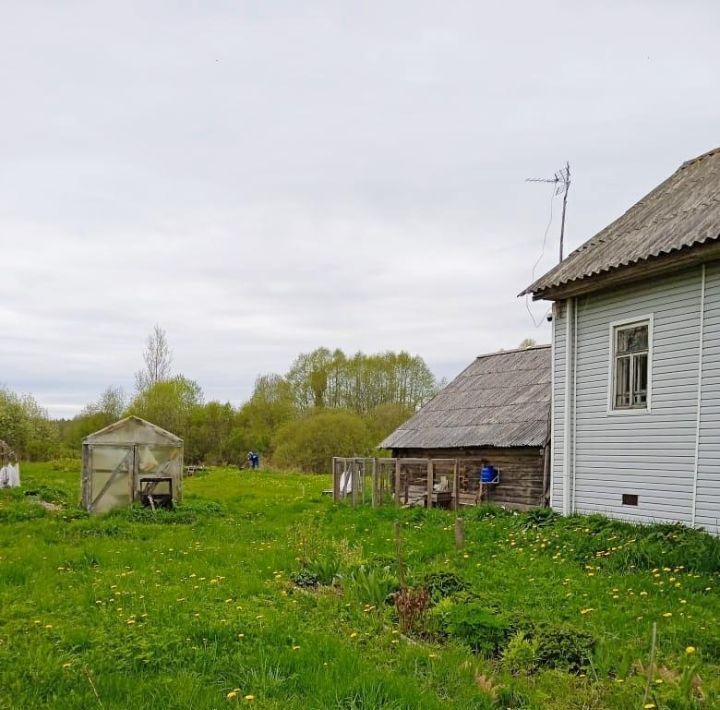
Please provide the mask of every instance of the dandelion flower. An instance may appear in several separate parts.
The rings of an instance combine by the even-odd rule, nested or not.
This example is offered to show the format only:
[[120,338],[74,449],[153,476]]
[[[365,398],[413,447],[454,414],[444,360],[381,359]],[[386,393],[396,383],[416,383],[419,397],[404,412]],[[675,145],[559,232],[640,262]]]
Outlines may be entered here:
[[662,616],[665,618],[669,618],[672,617],[672,613],[670,612],[666,612],[665,614],[664,612]]
[[250,702],[254,701],[255,697],[254,695],[250,694],[244,696],[245,701]]
[[301,647],[298,645],[293,645],[292,648],[293,651],[297,651],[300,650]]
[[233,690],[233,691],[228,692],[226,696],[227,700],[233,700],[237,698],[238,694],[238,692]]
[[584,608],[586,609],[581,609],[580,612],[583,615],[587,614],[595,610],[592,608]]
[[652,710],[657,707],[656,706],[654,703],[647,703],[643,706],[644,710]]
[[687,646],[685,650],[686,654],[691,655],[695,653],[696,652],[696,648],[693,646]]

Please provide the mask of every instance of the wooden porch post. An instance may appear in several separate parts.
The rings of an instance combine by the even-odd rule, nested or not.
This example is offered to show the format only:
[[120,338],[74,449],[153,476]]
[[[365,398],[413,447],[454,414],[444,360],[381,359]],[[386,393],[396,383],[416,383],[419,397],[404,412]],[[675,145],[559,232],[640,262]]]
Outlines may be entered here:
[[428,459],[427,466],[427,492],[426,507],[431,509],[432,505],[432,499],[434,480],[434,465],[432,459]]

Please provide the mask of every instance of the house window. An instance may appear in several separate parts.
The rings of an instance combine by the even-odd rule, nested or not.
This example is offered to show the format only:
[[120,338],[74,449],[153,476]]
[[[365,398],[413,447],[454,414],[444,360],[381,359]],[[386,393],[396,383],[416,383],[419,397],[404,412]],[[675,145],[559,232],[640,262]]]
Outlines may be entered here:
[[613,397],[612,401],[614,410],[648,409],[649,358],[650,348],[650,327],[649,320],[615,327],[613,331]]

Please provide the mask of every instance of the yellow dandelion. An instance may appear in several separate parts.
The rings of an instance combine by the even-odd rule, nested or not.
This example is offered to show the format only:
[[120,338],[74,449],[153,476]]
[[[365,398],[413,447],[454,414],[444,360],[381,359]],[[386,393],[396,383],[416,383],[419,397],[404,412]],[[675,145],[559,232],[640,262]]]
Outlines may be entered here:
[[299,651],[301,647],[298,645],[293,645],[292,648],[293,651]]
[[695,653],[696,652],[696,648],[693,646],[687,646],[685,650],[686,654],[691,655]]
[[233,700],[237,698],[238,694],[238,692],[233,690],[233,691],[228,692],[226,696],[227,700]]
[[662,616],[665,618],[669,618],[672,617],[672,613],[670,612],[666,612],[665,614],[664,612]]
[[358,633],[357,632],[353,632],[350,634],[350,638],[353,639],[357,637],[358,635]]
[[657,707],[656,706],[654,703],[647,703],[643,706],[644,710],[652,710]]
[[584,608],[586,609],[581,609],[580,612],[583,615],[585,615],[595,610],[592,608]]
[[65,669],[66,669],[70,668],[72,664],[69,662],[65,662],[62,667]]
[[251,694],[249,694],[244,696],[245,701],[250,702],[254,701],[255,700],[255,696]]

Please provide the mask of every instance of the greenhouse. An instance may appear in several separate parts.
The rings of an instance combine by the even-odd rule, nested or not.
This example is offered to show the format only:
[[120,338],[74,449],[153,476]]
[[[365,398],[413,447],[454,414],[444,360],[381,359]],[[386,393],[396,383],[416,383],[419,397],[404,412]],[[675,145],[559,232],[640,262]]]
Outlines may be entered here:
[[149,422],[131,415],[87,437],[83,443],[82,482],[82,504],[89,512],[105,512],[114,508],[137,502],[153,507],[170,507],[182,499],[183,441],[179,437]]

